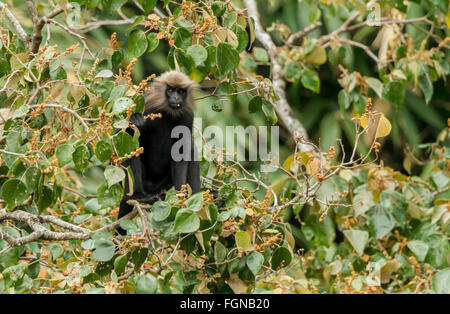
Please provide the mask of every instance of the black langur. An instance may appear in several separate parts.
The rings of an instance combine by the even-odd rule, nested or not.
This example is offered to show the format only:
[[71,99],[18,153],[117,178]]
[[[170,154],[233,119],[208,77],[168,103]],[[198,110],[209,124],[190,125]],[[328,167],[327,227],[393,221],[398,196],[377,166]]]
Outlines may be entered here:
[[[197,152],[191,134],[193,122],[193,91],[196,84],[184,74],[177,71],[170,71],[158,76],[152,84],[150,92],[146,96],[146,106],[143,114],[133,114],[130,118],[130,122],[136,126],[140,133],[139,140],[140,146],[144,148],[143,154],[126,161],[125,166],[130,166],[134,177],[133,193],[130,193],[130,185],[127,177],[125,181],[124,196],[120,204],[118,219],[130,212],[133,207],[126,202],[131,199],[146,203],[153,203],[158,199],[159,195],[173,187],[179,191],[182,185],[189,184],[194,194],[200,191],[200,171],[197,156]],[[159,114],[163,117],[152,120],[144,118],[148,114]],[[120,226],[117,231],[122,235],[126,233]],[[130,128],[126,131],[133,135],[134,130]]]

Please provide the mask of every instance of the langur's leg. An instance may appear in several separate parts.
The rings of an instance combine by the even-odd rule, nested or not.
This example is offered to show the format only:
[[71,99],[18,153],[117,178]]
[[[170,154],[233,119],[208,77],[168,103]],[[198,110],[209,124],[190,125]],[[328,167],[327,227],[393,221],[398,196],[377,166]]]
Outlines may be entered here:
[[192,193],[196,193],[200,191],[201,186],[200,177],[200,169],[198,159],[197,157],[198,155],[196,147],[193,141],[191,141],[191,159],[188,164],[187,169],[187,182],[190,186],[192,190]]
[[182,185],[186,184],[187,183],[188,163],[190,162],[186,161],[182,160],[183,161],[177,161],[179,162],[172,161],[171,168],[171,174],[172,182],[176,190],[180,190]]

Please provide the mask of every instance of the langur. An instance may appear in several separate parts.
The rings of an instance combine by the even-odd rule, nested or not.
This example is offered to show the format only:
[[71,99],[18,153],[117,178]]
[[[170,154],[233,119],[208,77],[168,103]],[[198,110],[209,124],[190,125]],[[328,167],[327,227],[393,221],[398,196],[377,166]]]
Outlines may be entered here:
[[[120,204],[118,218],[122,217],[132,210],[132,206],[126,202],[131,199],[146,203],[153,203],[166,191],[173,187],[179,191],[182,185],[189,184],[193,194],[200,191],[200,172],[196,148],[191,136],[193,121],[193,94],[196,84],[184,74],[178,71],[169,71],[157,77],[151,86],[150,92],[145,95],[146,102],[144,114],[133,114],[130,118],[130,123],[136,126],[140,133],[139,140],[140,146],[145,149],[141,155],[133,157],[125,162],[124,166],[130,166],[134,178],[133,191],[130,191],[130,185],[127,176],[125,180],[124,196]],[[152,119],[146,117],[151,114],[161,114],[162,118]],[[134,130],[128,127],[127,132],[133,136]],[[119,227],[118,232],[123,235],[127,232]]]

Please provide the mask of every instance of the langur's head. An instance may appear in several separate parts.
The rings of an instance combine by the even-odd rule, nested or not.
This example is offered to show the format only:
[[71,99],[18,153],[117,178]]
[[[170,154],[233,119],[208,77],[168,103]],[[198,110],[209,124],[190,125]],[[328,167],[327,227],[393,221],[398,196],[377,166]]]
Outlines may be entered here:
[[194,105],[193,98],[193,92],[196,86],[196,84],[186,75],[178,71],[170,71],[164,73],[155,79],[151,86],[151,89],[146,98],[146,109],[149,109],[155,112],[164,112],[174,117],[179,117],[188,112],[192,113]]

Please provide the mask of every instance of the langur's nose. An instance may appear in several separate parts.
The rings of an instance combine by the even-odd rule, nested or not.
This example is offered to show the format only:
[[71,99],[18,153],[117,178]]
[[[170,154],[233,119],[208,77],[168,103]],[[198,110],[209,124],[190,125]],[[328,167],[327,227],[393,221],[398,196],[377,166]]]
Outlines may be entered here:
[[182,102],[182,98],[178,95],[172,95],[170,98],[170,103],[176,105],[178,107],[180,107]]

